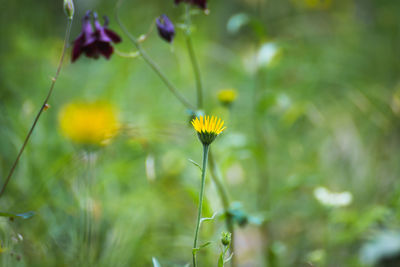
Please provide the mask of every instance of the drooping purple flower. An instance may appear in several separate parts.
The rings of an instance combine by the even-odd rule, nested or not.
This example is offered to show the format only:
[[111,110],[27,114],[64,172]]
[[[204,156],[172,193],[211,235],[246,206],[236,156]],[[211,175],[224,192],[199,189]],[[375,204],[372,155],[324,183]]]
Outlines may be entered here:
[[184,2],[197,6],[202,9],[204,10],[207,9],[207,0],[175,0],[175,4],[180,4],[178,3]]
[[72,54],[72,62],[73,62],[78,59],[83,52],[86,52],[87,47],[94,43],[95,39],[93,35],[94,31],[92,25],[90,21],[90,17],[91,11],[87,11],[87,12],[83,18],[82,27],[82,31],[79,36],[75,39]]
[[74,42],[74,46],[72,54],[72,62],[76,61],[80,56],[83,52],[87,57],[97,59],[101,55],[108,59],[110,58],[114,50],[111,44],[121,42],[119,35],[107,28],[109,19],[105,18],[105,22],[102,27],[95,12],[93,16],[95,28],[94,31],[90,19],[91,11],[88,11],[84,17],[83,20],[82,32]]
[[162,38],[168,42],[170,43],[172,42],[175,35],[175,29],[173,24],[169,18],[164,14],[162,15],[156,19],[156,21],[158,32],[161,38]]

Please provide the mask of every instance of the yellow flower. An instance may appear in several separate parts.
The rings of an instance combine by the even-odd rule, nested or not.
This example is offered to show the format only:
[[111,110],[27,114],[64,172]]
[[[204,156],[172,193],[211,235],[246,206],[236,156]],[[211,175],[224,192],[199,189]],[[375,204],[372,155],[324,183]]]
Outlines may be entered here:
[[77,102],[68,104],[62,108],[59,117],[61,132],[68,138],[74,142],[87,145],[105,145],[118,133],[119,125],[115,109],[110,104],[102,102],[89,103],[81,102]]
[[197,117],[191,121],[192,124],[197,133],[200,140],[204,145],[208,145],[212,143],[219,134],[223,132],[223,131],[227,128],[222,125],[224,125],[224,121],[214,116],[213,115],[210,119],[210,116],[200,116],[200,119]]
[[219,101],[223,104],[226,105],[228,105],[232,103],[236,100],[237,96],[238,95],[236,90],[234,89],[225,89],[219,91],[217,96]]

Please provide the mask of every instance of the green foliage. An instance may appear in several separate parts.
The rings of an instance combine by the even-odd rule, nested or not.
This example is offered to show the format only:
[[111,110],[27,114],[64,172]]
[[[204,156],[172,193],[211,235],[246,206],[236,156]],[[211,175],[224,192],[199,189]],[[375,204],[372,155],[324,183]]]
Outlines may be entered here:
[[[400,136],[399,58],[400,38],[398,33],[400,2],[395,0],[376,1],[279,1],[226,1],[210,1],[208,16],[199,11],[193,17],[193,39],[205,90],[205,113],[223,117],[228,128],[213,144],[213,151],[231,199],[241,203],[241,207],[225,211],[212,180],[207,177],[203,217],[225,214],[201,227],[200,244],[208,244],[198,252],[199,266],[223,266],[229,255],[222,256],[218,248],[220,231],[227,231],[224,216],[233,216],[235,223],[235,262],[248,266],[306,266],[308,261],[314,266],[369,266],[362,259],[369,250],[360,249],[381,231],[398,231],[400,212],[399,162]],[[199,171],[192,165],[202,161],[198,139],[189,124],[192,115],[174,97],[140,57],[126,58],[115,53],[109,61],[83,58],[73,64],[69,63],[70,50],[47,110],[40,121],[1,202],[2,209],[10,212],[0,213],[0,265],[5,266],[156,266],[183,266],[190,261],[198,197]],[[45,95],[59,59],[66,20],[61,1],[22,1],[3,1],[0,12],[1,29],[0,60],[0,183],[4,180]],[[91,151],[66,139],[59,127],[59,112],[66,103],[81,101],[106,101],[118,108],[122,132],[108,145]],[[154,28],[142,45],[177,87],[192,103],[196,103],[195,81],[185,46],[184,32],[178,29],[173,45],[160,41]],[[156,0],[152,1],[125,1],[120,16],[135,37],[147,33],[155,18],[165,12],[177,24],[182,24],[183,5],[174,6],[173,1]],[[119,52],[138,55],[113,18],[115,1],[76,1],[72,37],[76,38],[81,28],[81,18],[88,8],[110,16],[110,28],[122,35],[123,42],[115,47]],[[218,104],[216,91],[234,87],[240,94],[229,109]],[[318,187],[329,189],[331,200],[325,202],[315,196]],[[350,192],[352,199],[347,205],[335,205],[342,192]],[[329,7],[311,3],[330,2]],[[379,251],[388,249],[380,244]],[[28,210],[36,213],[19,214]]]

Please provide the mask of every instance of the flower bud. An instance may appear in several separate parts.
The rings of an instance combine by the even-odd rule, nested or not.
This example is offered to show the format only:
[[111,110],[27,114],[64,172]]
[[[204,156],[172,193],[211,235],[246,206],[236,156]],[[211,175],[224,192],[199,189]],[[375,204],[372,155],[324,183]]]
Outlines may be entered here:
[[156,19],[156,23],[158,31],[159,34],[161,38],[170,43],[173,41],[175,34],[175,29],[173,24],[171,20],[164,14],[162,15]]
[[74,5],[73,0],[64,0],[64,11],[70,20],[71,18],[72,20],[72,18],[74,14]]
[[231,242],[231,233],[227,232],[223,232],[222,231],[221,242],[224,246],[228,246]]

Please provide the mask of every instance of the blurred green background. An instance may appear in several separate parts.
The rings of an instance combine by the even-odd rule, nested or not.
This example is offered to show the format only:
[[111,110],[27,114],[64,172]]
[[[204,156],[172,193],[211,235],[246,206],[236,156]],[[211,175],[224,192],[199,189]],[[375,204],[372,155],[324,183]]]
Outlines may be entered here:
[[[399,223],[400,189],[398,180],[400,171],[400,15],[400,2],[396,0],[210,0],[208,16],[200,12],[193,19],[193,38],[205,88],[205,112],[223,117],[228,128],[211,146],[234,207],[249,223],[235,228],[235,262],[240,266],[400,266],[396,258],[400,252]],[[4,266],[152,266],[152,257],[156,257],[162,266],[183,266],[191,261],[191,249],[196,219],[200,171],[188,159],[201,163],[202,148],[189,122],[189,112],[178,102],[141,58],[125,58],[115,53],[110,60],[81,58],[71,65],[70,48],[50,103],[51,108],[44,113],[1,201],[1,210],[16,213],[34,211],[35,215],[28,220],[0,218],[1,261]],[[0,13],[0,182],[4,181],[28,130],[46,94],[59,60],[66,23],[61,1],[2,0]],[[119,133],[108,145],[94,149],[72,142],[59,129],[59,114],[65,104],[76,102],[108,102],[116,108],[121,126]],[[187,98],[195,104],[195,83],[182,30],[178,30],[172,46],[161,40],[154,29],[143,46]],[[173,0],[126,1],[121,10],[121,19],[135,36],[146,33],[157,16],[165,13],[177,24],[181,23],[185,5],[174,6]],[[115,48],[124,53],[136,51],[114,20],[115,1],[86,0],[75,2],[76,10],[71,39],[75,39],[80,32],[82,15],[89,9],[110,17],[110,28],[119,33],[124,41]],[[205,223],[201,230],[201,243],[209,240],[214,242],[199,253],[199,266],[216,266],[220,250],[219,239],[221,231],[226,231],[223,218]],[[211,179],[207,177],[204,217],[222,211],[222,205]],[[217,91],[226,88],[235,88],[239,96],[230,108],[219,105]],[[92,209],[92,223],[88,226],[86,208]],[[92,234],[89,248],[85,234],[89,226]],[[379,239],[385,232],[389,239]]]

